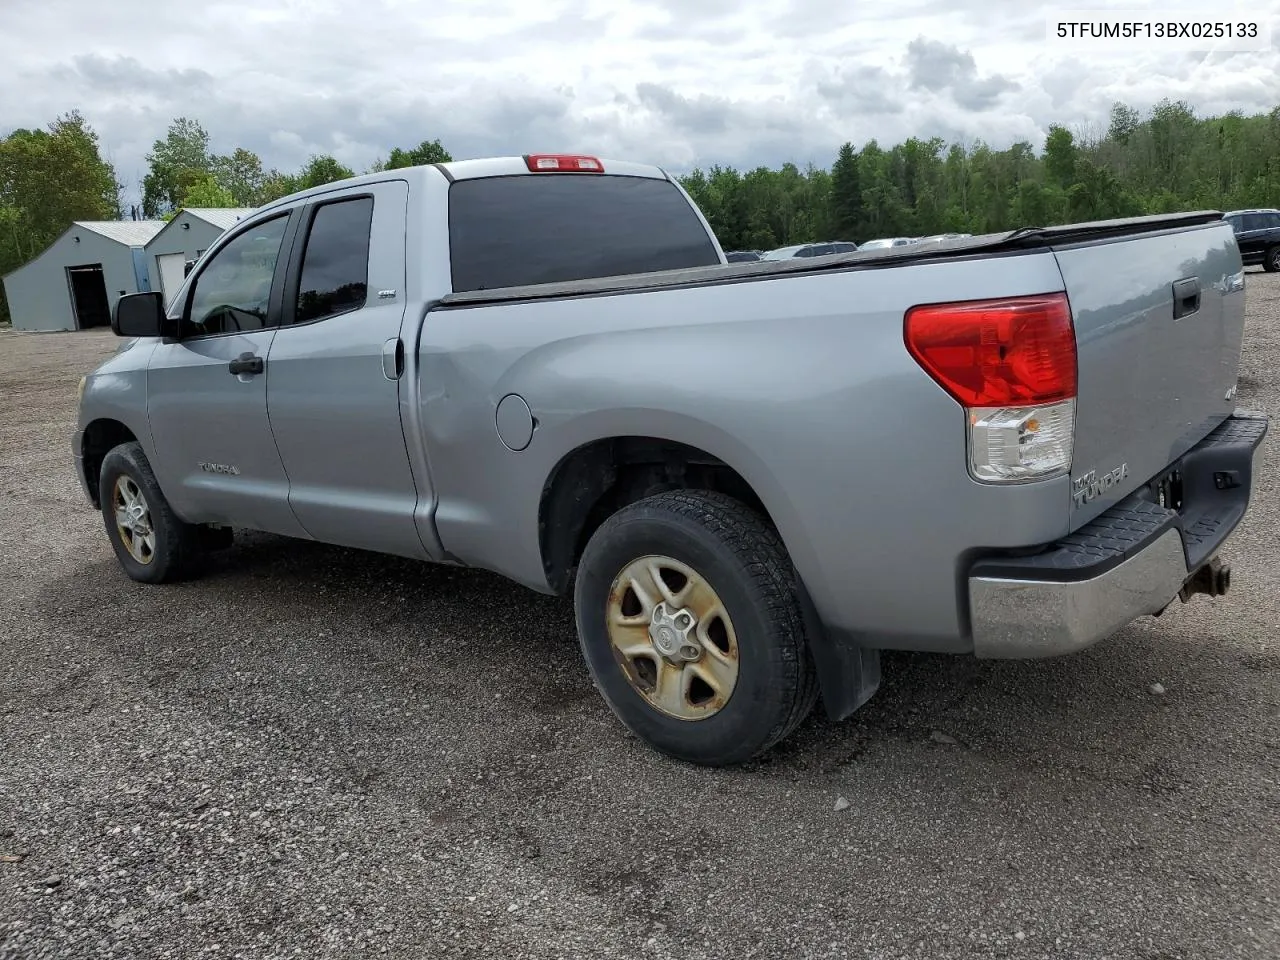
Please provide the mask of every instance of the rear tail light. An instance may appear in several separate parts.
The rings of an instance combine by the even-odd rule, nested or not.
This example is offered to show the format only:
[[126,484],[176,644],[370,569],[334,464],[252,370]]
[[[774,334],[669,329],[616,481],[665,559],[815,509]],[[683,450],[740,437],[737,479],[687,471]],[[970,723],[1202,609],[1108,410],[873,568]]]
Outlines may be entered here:
[[525,155],[526,165],[531,172],[574,172],[603,173],[603,167],[601,161],[595,157],[576,155],[541,155]]
[[1077,375],[1076,344],[1069,303],[1064,293],[1028,297],[919,306],[908,311],[905,318],[906,348],[926,372],[967,411],[969,468],[975,479],[990,482],[1038,480],[1069,473],[1072,456]]

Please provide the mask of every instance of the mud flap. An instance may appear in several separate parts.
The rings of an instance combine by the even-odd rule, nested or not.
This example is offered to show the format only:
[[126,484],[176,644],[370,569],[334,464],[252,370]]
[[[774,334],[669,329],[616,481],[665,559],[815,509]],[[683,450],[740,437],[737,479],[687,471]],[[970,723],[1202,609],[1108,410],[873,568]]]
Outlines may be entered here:
[[835,721],[846,719],[867,702],[878,690],[881,680],[880,650],[860,646],[831,634],[822,623],[810,596],[803,583],[797,577],[797,586],[809,649],[816,669],[824,708],[829,718]]

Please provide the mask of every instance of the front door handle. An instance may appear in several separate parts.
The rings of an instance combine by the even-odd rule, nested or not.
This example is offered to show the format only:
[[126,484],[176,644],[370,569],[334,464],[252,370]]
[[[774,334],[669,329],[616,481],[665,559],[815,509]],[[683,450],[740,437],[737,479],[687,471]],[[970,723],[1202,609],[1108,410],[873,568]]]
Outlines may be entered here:
[[246,374],[250,375],[261,374],[264,370],[264,362],[262,358],[247,351],[228,363],[228,370],[233,375],[239,375]]

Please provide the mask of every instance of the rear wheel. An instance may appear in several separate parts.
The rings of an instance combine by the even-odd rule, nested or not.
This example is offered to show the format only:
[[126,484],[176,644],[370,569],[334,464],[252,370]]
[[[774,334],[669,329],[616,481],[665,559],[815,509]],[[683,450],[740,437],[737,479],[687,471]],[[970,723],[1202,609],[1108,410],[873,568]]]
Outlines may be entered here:
[[1264,269],[1268,272],[1276,272],[1280,271],[1280,243],[1266,250],[1264,257]]
[[809,714],[817,698],[816,677],[806,644],[803,619],[791,564],[778,535],[763,518],[732,498],[700,491],[672,491],[629,505],[605,521],[590,539],[581,560],[575,586],[577,626],[582,649],[595,684],[624,725],[655,748],[680,759],[709,766],[739,763],[761,754],[790,733]]
[[200,527],[183,522],[173,512],[162,492],[140,444],[133,442],[114,447],[103,460],[99,482],[99,499],[108,537],[119,562],[131,579],[148,583],[161,583],[180,579],[195,572],[203,555],[206,536]]

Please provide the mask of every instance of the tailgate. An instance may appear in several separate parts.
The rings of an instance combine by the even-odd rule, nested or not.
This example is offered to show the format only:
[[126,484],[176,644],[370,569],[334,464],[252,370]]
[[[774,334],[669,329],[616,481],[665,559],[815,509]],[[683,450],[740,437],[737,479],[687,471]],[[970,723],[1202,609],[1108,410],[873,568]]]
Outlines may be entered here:
[[1071,529],[1076,529],[1140,486],[1156,478],[1233,411],[1244,319],[1244,282],[1239,252],[1229,225],[1220,220],[1188,226],[1150,225],[1136,221],[1129,236],[1112,230],[1098,237],[1078,234],[1066,242],[1052,243],[1073,311],[1078,349],[1078,393],[1072,472]]

